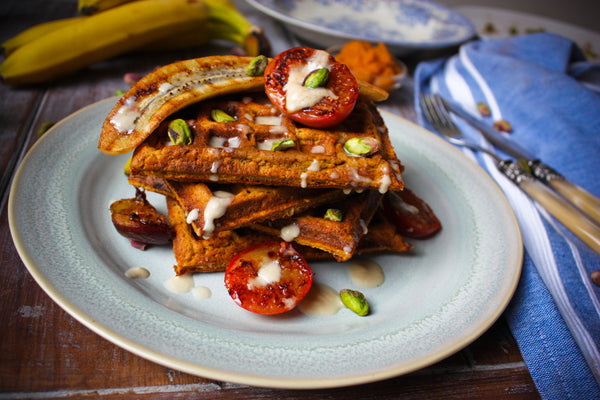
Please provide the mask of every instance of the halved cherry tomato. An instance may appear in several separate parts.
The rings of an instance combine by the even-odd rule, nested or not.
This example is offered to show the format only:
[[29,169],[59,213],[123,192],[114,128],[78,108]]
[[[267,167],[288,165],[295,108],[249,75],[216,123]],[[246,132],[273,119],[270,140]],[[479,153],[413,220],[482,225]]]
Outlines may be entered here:
[[409,189],[405,187],[403,191],[394,192],[388,191],[382,201],[384,212],[389,221],[395,225],[398,232],[405,236],[415,238],[424,238],[432,236],[441,229],[441,223],[433,211],[428,204],[417,196]]
[[225,272],[225,285],[230,295],[238,305],[252,312],[262,314],[279,314],[293,309],[305,296],[311,287],[313,273],[302,256],[287,242],[269,242],[256,245],[247,249],[232,259]]
[[[323,51],[305,47],[297,47],[285,51],[276,56],[267,66],[265,70],[265,90],[272,103],[294,120],[311,127],[322,128],[333,126],[341,122],[351,113],[358,98],[359,90],[357,81],[346,65],[339,63],[334,58]],[[286,96],[287,92],[286,84],[290,81],[290,73],[306,67],[306,76],[312,71],[313,65],[317,69],[319,65],[314,65],[315,55],[319,55],[323,55],[327,54],[329,74],[327,83],[321,87],[331,91],[334,96],[326,96],[322,98],[313,105],[297,110],[289,110]],[[307,91],[314,90],[307,87]],[[301,85],[303,82],[294,82]]]

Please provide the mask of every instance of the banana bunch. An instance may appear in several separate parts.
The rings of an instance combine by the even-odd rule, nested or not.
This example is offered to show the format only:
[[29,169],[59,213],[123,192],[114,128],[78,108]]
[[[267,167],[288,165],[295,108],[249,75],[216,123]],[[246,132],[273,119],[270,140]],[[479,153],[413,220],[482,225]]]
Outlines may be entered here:
[[127,52],[186,48],[199,46],[216,39],[232,42],[244,48],[245,52],[251,56],[270,53],[270,45],[261,29],[255,26],[244,17],[230,0],[79,0],[79,9],[89,15],[63,19],[40,24],[26,30],[3,43],[5,58],[0,67],[0,75],[5,83],[12,85],[27,85],[49,81],[77,71],[95,63]]

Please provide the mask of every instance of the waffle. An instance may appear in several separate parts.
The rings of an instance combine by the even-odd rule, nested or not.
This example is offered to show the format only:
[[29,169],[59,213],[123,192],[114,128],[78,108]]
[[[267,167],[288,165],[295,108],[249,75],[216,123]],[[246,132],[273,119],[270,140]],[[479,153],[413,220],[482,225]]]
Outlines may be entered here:
[[[208,239],[198,238],[187,223],[184,211],[175,198],[167,198],[167,203],[169,219],[176,233],[173,243],[173,249],[176,261],[174,268],[176,275],[197,272],[212,272],[223,271],[233,257],[250,246],[260,243],[282,240],[278,237],[244,228],[236,230],[216,232]],[[362,239],[355,254],[365,254],[377,251],[389,251],[399,253],[412,249],[387,221],[381,220],[369,228],[369,232]],[[333,254],[298,244],[294,244],[295,249],[300,252],[307,261],[314,261],[333,260]]]
[[[166,121],[135,150],[130,167],[131,173],[135,175],[150,175],[177,181],[235,183],[259,185],[288,186],[306,188],[375,189],[383,193],[388,190],[401,190],[403,186],[401,175],[403,169],[392,148],[384,122],[371,102],[363,98],[358,101],[353,112],[344,122],[331,128],[321,129],[310,128],[294,122],[272,105],[261,94],[254,94],[254,98],[231,99],[218,98],[201,102],[195,108],[195,114],[187,120],[193,135],[193,142],[189,145],[169,145]],[[352,137],[367,137],[377,140],[379,150],[368,157],[358,157],[346,154],[343,149],[343,144]],[[210,117],[212,109],[220,109],[235,118],[235,122],[215,122]],[[272,143],[282,139],[293,139],[295,147],[282,151],[271,151]]]
[[[136,187],[173,197],[180,203],[187,217],[193,212],[198,218],[190,218],[190,224],[197,236],[209,236],[213,232],[235,229],[265,220],[287,218],[324,203],[337,201],[347,197],[342,190],[304,189],[289,187],[255,186],[245,186],[237,184],[220,184],[196,182],[185,182],[169,181],[155,176],[131,175],[128,182]],[[224,193],[233,195],[227,205],[224,215],[210,217],[210,213],[205,213],[207,205],[215,193]]]
[[[310,247],[319,249],[331,254],[337,261],[345,261],[351,258],[356,251],[359,241],[368,231],[368,226],[380,202],[382,195],[375,191],[369,191],[361,194],[355,194],[335,204],[329,204],[314,208],[301,215],[290,218],[270,221],[260,224],[251,224],[253,229],[275,236],[284,236],[285,229],[297,228],[297,235],[292,240],[297,243]],[[341,221],[334,221],[323,218],[328,208],[340,210],[343,217]]]

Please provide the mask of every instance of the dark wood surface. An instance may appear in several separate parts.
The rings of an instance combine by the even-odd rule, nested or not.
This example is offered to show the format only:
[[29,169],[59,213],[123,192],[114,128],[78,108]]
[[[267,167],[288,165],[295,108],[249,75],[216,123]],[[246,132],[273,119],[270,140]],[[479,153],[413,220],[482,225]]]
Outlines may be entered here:
[[[119,57],[96,65],[72,76],[51,84],[17,89],[0,83],[0,201],[0,399],[13,398],[206,399],[344,399],[396,398],[411,399],[439,398],[480,399],[535,399],[539,397],[516,343],[502,318],[477,340],[458,353],[432,366],[407,375],[371,384],[334,389],[302,391],[261,388],[211,380],[186,374],[148,361],[120,348],[89,330],[64,311],[43,292],[20,260],[10,235],[7,211],[7,202],[11,178],[22,157],[38,138],[37,131],[44,121],[58,121],[81,108],[112,95],[119,89],[126,89],[127,85],[122,78],[125,72],[149,72],[156,66],[180,59],[228,51],[226,47],[213,47],[176,53],[139,54]],[[22,1],[4,0],[0,6],[0,40],[4,40],[31,24],[76,14],[76,1]],[[381,107],[414,121],[415,117],[412,95],[412,84],[410,80]],[[292,36],[282,36],[281,27],[264,22],[271,28],[267,33],[276,37],[276,51]],[[262,22],[265,17],[241,5],[250,18]]]

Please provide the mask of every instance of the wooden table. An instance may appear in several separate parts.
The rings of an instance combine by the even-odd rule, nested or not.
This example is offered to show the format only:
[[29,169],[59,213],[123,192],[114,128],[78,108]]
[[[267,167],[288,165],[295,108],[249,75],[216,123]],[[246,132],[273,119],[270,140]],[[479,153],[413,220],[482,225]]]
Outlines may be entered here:
[[[302,391],[259,388],[211,380],[186,374],[154,363],[127,352],[89,330],[64,311],[44,293],[30,275],[17,254],[9,230],[7,208],[10,180],[22,157],[38,138],[37,131],[44,121],[58,121],[84,106],[114,95],[116,90],[128,88],[122,77],[125,72],[148,72],[156,66],[175,60],[228,51],[223,47],[213,47],[174,54],[166,53],[129,55],[104,62],[54,84],[18,89],[0,85],[0,241],[0,387],[0,398],[99,398],[122,399],[239,399],[244,398],[285,399],[399,398],[408,399],[441,398],[479,399],[486,398],[535,399],[539,397],[519,350],[503,318],[472,344],[453,356],[418,372],[380,382],[360,386],[324,390]],[[76,14],[76,1],[4,0],[0,6],[0,40],[4,40],[26,27],[35,23]],[[381,107],[414,121],[415,115],[412,97],[412,83],[409,79],[405,86],[392,95]],[[294,39],[278,25],[244,5],[239,5],[250,18],[262,25],[274,39],[275,52],[295,44]]]

